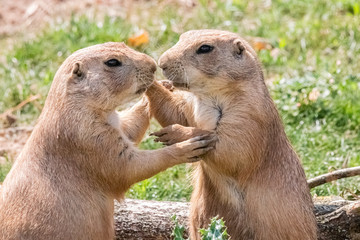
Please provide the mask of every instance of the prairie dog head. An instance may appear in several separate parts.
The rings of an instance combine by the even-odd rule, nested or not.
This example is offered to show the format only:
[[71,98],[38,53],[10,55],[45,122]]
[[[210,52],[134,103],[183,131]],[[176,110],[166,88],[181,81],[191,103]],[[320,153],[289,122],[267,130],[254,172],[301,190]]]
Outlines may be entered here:
[[189,89],[194,92],[201,91],[209,91],[209,87],[215,89],[227,88],[233,84],[235,88],[237,84],[246,81],[256,81],[256,79],[262,79],[262,71],[255,52],[246,41],[234,33],[217,30],[192,30],[181,35],[178,43],[164,53],[159,60],[159,65],[163,70],[165,76],[173,82],[174,86],[185,89]]
[[141,95],[153,81],[156,68],[156,63],[152,58],[145,54],[140,53],[128,47],[123,43],[108,42],[108,43],[96,45],[79,50],[68,57],[56,73],[48,98],[54,98],[54,101],[69,101],[73,104],[84,105],[96,110],[112,111],[118,106]]

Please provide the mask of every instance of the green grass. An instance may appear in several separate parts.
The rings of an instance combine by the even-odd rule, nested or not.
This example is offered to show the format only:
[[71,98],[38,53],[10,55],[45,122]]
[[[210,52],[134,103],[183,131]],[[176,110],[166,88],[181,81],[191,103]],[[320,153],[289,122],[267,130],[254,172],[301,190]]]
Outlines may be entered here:
[[3,161],[0,165],[0,183],[4,180],[7,174],[10,170],[12,165],[10,161],[8,159],[6,155],[5,157],[5,161]]
[[[196,7],[189,9],[175,5],[168,5],[161,1],[157,4],[146,4],[140,8],[133,9],[129,15],[142,16],[138,19],[128,18],[123,19],[107,17],[101,20],[95,20],[74,16],[70,21],[50,27],[33,39],[20,42],[13,50],[6,52],[6,62],[0,64],[0,113],[39,92],[42,96],[39,104],[42,105],[56,70],[64,59],[73,51],[93,44],[111,41],[125,41],[139,29],[146,29],[150,34],[150,44],[137,49],[157,59],[164,51],[177,42],[180,33],[191,29],[214,28],[236,32],[243,36],[253,36],[265,38],[275,47],[271,50],[262,50],[258,52],[271,93],[283,119],[287,134],[302,160],[308,178],[347,166],[360,166],[360,158],[360,23],[359,2],[354,0],[284,1],[273,0],[271,6],[264,6],[264,1],[220,1],[200,0]],[[128,193],[129,197],[145,199],[172,200],[188,200],[191,192],[188,169],[181,165],[135,185]],[[327,184],[311,190],[314,195],[340,195],[347,196],[358,192],[360,177],[354,177]],[[20,118],[19,124],[33,124],[40,112],[40,108],[33,104],[29,104],[15,114]],[[143,148],[152,149],[157,147],[150,138],[141,144]]]

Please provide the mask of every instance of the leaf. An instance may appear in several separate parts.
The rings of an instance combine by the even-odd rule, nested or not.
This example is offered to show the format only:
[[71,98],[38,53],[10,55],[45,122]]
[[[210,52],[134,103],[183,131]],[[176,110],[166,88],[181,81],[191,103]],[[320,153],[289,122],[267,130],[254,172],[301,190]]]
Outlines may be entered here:
[[360,14],[360,7],[359,3],[354,3],[353,6],[353,13],[355,16]]
[[256,51],[265,50],[271,50],[272,48],[272,46],[270,42],[266,39],[258,37],[247,37],[246,39],[250,42],[252,46]]
[[134,47],[136,47],[149,43],[149,33],[147,31],[143,30],[142,32],[136,35],[129,38],[128,41],[128,45]]
[[173,229],[172,235],[174,240],[184,240],[183,236],[185,231],[185,227],[183,225],[179,224],[178,220],[176,215],[173,215],[172,218],[172,220],[175,224],[174,231]]
[[253,43],[253,48],[257,51],[271,49],[271,46],[268,45],[270,44],[266,42],[256,41],[254,42]]
[[282,49],[287,45],[286,40],[285,38],[279,38],[278,42],[280,50],[281,49]]
[[202,240],[226,240],[230,239],[230,237],[227,232],[226,230],[225,221],[224,223],[223,219],[218,219],[218,217],[213,217],[215,218],[212,218],[208,228],[206,229],[201,229],[199,230]]

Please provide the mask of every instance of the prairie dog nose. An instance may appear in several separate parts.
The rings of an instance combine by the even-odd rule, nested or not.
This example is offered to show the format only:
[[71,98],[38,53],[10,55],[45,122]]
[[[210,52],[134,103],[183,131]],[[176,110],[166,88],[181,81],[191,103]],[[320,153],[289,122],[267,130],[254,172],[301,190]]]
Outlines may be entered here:
[[162,55],[158,61],[158,64],[161,69],[166,70],[168,68],[168,64],[169,60],[165,52],[165,54]]
[[152,66],[150,66],[152,73],[155,73],[157,69],[157,66],[155,60],[152,60],[150,65]]
[[157,71],[157,66],[156,61],[152,58],[146,55],[147,56],[145,64],[149,67],[151,72],[154,73],[155,73],[156,69]]

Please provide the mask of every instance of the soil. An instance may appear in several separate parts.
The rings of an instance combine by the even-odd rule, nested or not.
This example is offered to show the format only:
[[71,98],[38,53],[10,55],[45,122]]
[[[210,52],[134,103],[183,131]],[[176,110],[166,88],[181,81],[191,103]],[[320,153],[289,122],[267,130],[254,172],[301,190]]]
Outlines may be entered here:
[[40,29],[45,25],[52,22],[67,18],[73,14],[83,14],[96,11],[110,15],[119,15],[123,14],[126,8],[130,5],[139,1],[119,0],[80,0],[76,1],[66,0],[6,0],[0,0],[1,7],[0,10],[0,36],[1,38],[17,35],[15,34],[26,32],[27,35],[35,32]]
[[14,161],[22,149],[26,142],[32,131],[33,127],[29,126],[30,127],[14,127],[10,128],[0,129],[0,164],[4,164],[8,161]]

